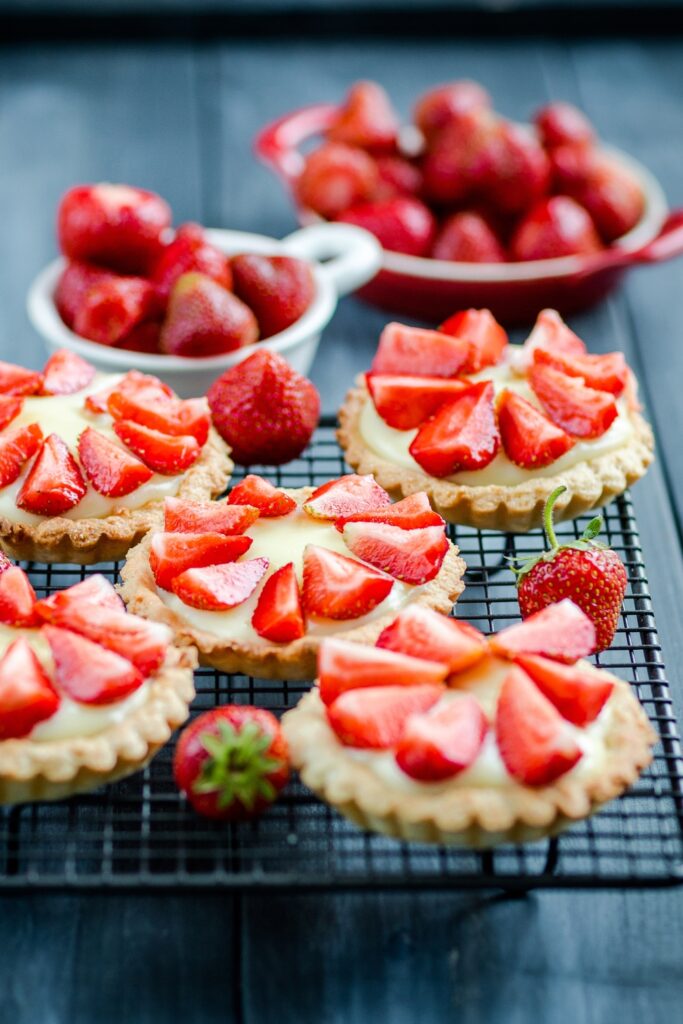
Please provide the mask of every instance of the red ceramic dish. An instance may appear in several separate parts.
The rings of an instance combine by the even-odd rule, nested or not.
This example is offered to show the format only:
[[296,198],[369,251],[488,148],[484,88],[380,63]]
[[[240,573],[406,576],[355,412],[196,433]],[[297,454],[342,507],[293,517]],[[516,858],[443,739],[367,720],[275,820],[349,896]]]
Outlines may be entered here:
[[[479,264],[444,261],[385,251],[382,267],[377,276],[358,293],[371,303],[392,312],[438,323],[460,307],[490,308],[497,318],[508,324],[533,320],[540,308],[552,307],[567,315],[593,304],[613,289],[629,266],[659,262],[683,253],[683,210],[670,212],[660,184],[643,166],[619,150],[609,149],[610,154],[638,177],[645,196],[645,210],[639,223],[610,247],[596,254],[505,264]],[[299,147],[327,129],[338,108],[328,103],[306,107],[287,115],[266,127],[255,139],[255,153],[286,183],[296,204],[294,185],[305,162]],[[320,219],[316,213],[297,204],[298,220],[305,225]]]

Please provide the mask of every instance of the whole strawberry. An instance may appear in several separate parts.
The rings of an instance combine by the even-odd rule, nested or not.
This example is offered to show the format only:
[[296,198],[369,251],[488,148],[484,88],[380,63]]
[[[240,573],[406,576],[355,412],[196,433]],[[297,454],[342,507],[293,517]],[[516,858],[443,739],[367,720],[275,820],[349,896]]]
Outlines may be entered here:
[[559,485],[548,497],[544,512],[544,524],[549,550],[529,560],[514,570],[517,576],[518,598],[522,617],[526,618],[550,605],[569,597],[593,622],[596,629],[596,645],[593,653],[607,649],[613,641],[627,584],[627,575],[623,564],[616,553],[595,539],[602,525],[602,517],[598,516],[591,520],[580,539],[558,544],[553,527],[553,507],[558,498],[568,488]]

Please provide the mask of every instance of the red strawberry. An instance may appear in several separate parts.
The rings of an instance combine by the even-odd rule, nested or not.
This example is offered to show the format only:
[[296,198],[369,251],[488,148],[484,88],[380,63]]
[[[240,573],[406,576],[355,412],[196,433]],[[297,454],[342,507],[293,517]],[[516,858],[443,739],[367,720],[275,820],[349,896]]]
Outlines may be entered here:
[[135,326],[155,312],[155,294],[152,285],[143,278],[128,277],[112,278],[95,283],[86,293],[75,315],[73,326],[74,331],[81,336],[97,343],[109,346],[115,345],[125,338]]
[[533,118],[544,146],[549,149],[567,145],[580,148],[586,148],[592,146],[595,136],[592,126],[584,114],[575,106],[567,102],[557,101],[544,105]]
[[587,160],[583,177],[572,193],[588,212],[604,241],[610,243],[632,229],[642,217],[645,201],[640,183],[629,170],[607,155],[594,150]]
[[467,388],[467,382],[439,377],[429,377],[367,373],[366,378],[367,386],[378,414],[390,426],[399,430],[410,430],[420,425],[442,405],[451,400]]
[[505,250],[489,223],[478,212],[465,210],[451,215],[442,224],[431,251],[432,258],[459,262],[490,263],[506,262]]
[[232,448],[232,457],[242,465],[263,463],[279,465],[298,457],[309,442],[319,419],[320,397],[313,383],[295,370],[278,354],[265,349],[261,349],[219,377],[210,387],[207,396],[215,427]]
[[522,352],[526,359],[531,360],[537,349],[543,349],[556,355],[560,353],[564,355],[584,355],[587,351],[585,344],[564,322],[557,312],[551,309],[544,309],[539,313],[533,329],[524,344]]
[[171,436],[128,420],[114,422],[114,430],[117,436],[152,470],[163,475],[175,475],[183,472],[195,463],[201,453],[201,448],[195,437],[188,435]]
[[252,542],[251,538],[244,536],[225,536],[211,532],[198,534],[180,533],[157,533],[152,537],[149,556],[150,566],[158,586],[169,591],[173,580],[187,569],[216,565],[234,561],[247,551]]
[[548,151],[551,166],[553,191],[560,194],[577,197],[587,178],[592,157],[592,149],[565,144],[552,149]]
[[[120,415],[127,407],[142,406],[148,407],[158,405],[175,398],[173,391],[155,376],[144,374],[136,370],[130,370],[114,385],[96,392],[87,397],[84,403],[89,412],[100,414],[108,411],[116,418],[128,418]],[[110,409],[109,403],[113,396],[117,396]]]
[[428,582],[438,574],[449,547],[443,524],[409,531],[388,524],[355,522],[346,524],[343,531],[344,540],[349,548],[357,557],[396,578],[410,584],[418,585]]
[[128,351],[141,352],[149,354],[160,354],[159,342],[161,325],[158,321],[150,321],[135,326],[122,340],[117,343],[117,349]]
[[42,627],[42,631],[48,641],[55,664],[55,679],[59,688],[75,701],[86,704],[101,705],[120,701],[136,690],[143,683],[143,676],[129,660],[82,636],[62,628],[47,624]]
[[354,559],[344,556],[325,548],[310,544],[304,549],[303,570],[303,605],[307,614],[338,620],[345,620],[357,618],[370,612],[387,597],[393,586],[393,579],[385,574]]
[[341,533],[348,522],[379,522],[388,523],[406,530],[437,525],[443,525],[443,519],[432,509],[426,492],[417,492],[393,504],[385,505],[378,509],[372,509],[339,518],[335,523],[335,528]]
[[488,721],[474,696],[464,695],[437,710],[421,714],[415,714],[408,718],[396,751],[396,761],[401,770],[411,777],[424,782],[435,782],[452,777],[470,767],[476,759],[481,749],[488,730]]
[[540,260],[573,255],[595,253],[603,247],[589,213],[571,197],[561,195],[542,199],[534,206],[517,227],[510,242],[510,259],[518,261]]
[[41,394],[46,395],[62,395],[75,393],[86,387],[92,380],[96,372],[95,367],[79,356],[66,349],[59,349],[49,358],[44,367]]
[[448,124],[474,112],[490,111],[491,103],[490,96],[482,86],[471,80],[459,80],[434,88],[420,97],[414,108],[414,122],[429,142],[444,129]]
[[26,639],[20,637],[11,643],[0,659],[0,740],[26,737],[38,723],[52,716],[59,708],[60,698]]
[[545,658],[533,655],[521,655],[515,660],[536,684],[545,697],[555,706],[563,717],[580,727],[584,727],[595,720],[613,691],[614,683],[603,674],[598,674],[581,665],[566,666]]
[[166,302],[177,279],[187,272],[198,272],[210,278],[226,289],[232,288],[232,276],[228,259],[222,252],[209,242],[202,227],[193,223],[185,223],[178,228],[173,239],[163,250],[154,267],[151,279],[162,301]]
[[220,611],[227,610],[244,602],[255,589],[268,567],[268,560],[264,558],[256,558],[246,561],[188,569],[173,580],[172,590],[184,603],[203,610]]
[[344,745],[360,748],[385,749],[396,746],[401,738],[407,721],[412,714],[425,712],[437,702],[445,691],[443,685],[419,684],[410,686],[383,686],[354,689],[344,692],[326,709],[329,724]]
[[391,504],[391,499],[370,474],[364,475],[349,474],[327,482],[314,490],[303,506],[308,514],[319,519],[336,519],[346,516],[384,508]]
[[440,614],[422,605],[412,603],[402,610],[396,619],[382,631],[377,642],[378,647],[400,652],[418,658],[427,658],[440,662],[447,667],[449,674],[465,671],[484,657],[488,650],[485,637],[476,629],[467,623]]
[[500,438],[494,412],[494,386],[489,380],[473,385],[458,398],[443,407],[420,428],[409,449],[410,453],[423,470],[431,476],[446,477],[459,471],[481,469],[494,459],[500,447]]
[[563,544],[558,544],[553,525],[553,507],[559,496],[567,490],[563,485],[554,490],[547,500],[544,513],[544,524],[549,550],[537,557],[526,561],[516,570],[519,602],[524,619],[567,597],[592,621],[596,631],[593,645],[586,653],[605,649],[611,645],[616,629],[628,581],[625,568],[617,554],[595,540],[603,521],[599,515],[590,522],[579,540],[569,540]]
[[158,379],[131,371],[110,394],[107,401],[107,409],[115,420],[128,420],[172,436],[192,435],[200,445],[204,445],[208,437],[210,426],[209,413],[205,399],[181,400],[165,393],[164,387]]
[[57,283],[54,295],[55,304],[62,320],[72,329],[77,314],[89,289],[97,284],[118,279],[119,276],[94,265],[77,261],[68,262]]
[[505,678],[498,699],[495,728],[498,748],[509,773],[523,785],[536,786],[548,785],[567,772],[580,760],[582,753],[564,720],[552,704],[537,688],[529,677],[520,668],[512,668]]
[[42,384],[42,374],[7,362],[0,361],[0,394],[24,396],[36,394],[40,391]]
[[181,275],[175,283],[170,295],[167,313],[160,334],[159,344],[162,351],[170,355],[186,357],[208,357],[230,352],[254,343],[258,340],[258,325],[252,310],[235,295],[206,275],[193,271]]
[[489,638],[489,645],[494,653],[504,658],[515,658],[521,654],[537,654],[567,663],[571,663],[595,651],[596,632],[593,622],[574,602],[565,598],[557,603],[550,604],[523,621],[506,628]]
[[534,392],[545,410],[556,425],[576,437],[593,439],[604,434],[618,415],[618,409],[614,398],[611,394],[585,386],[580,378],[571,377],[551,367],[536,363],[532,366],[529,376],[529,381]]
[[327,137],[332,141],[371,150],[392,150],[396,145],[399,123],[388,96],[384,89],[378,84],[372,81],[358,81],[351,87],[343,104],[339,109],[327,131]]
[[499,396],[497,405],[498,423],[504,450],[508,458],[517,465],[529,469],[533,469],[550,465],[573,447],[576,442],[572,437],[554,423],[526,399],[509,389],[504,389]]
[[459,374],[476,373],[488,366],[498,364],[508,344],[507,332],[497,322],[489,310],[469,309],[452,314],[439,328],[442,333],[450,335],[467,344],[468,352],[467,358],[459,370]]
[[36,594],[25,572],[19,566],[10,566],[4,570],[0,576],[0,622],[15,626],[23,627],[33,625],[36,620],[35,612]]
[[315,295],[315,283],[311,269],[307,261],[287,256],[268,256],[257,254],[243,254],[232,256],[231,265],[234,280],[234,291],[253,311],[257,319],[261,338],[268,338],[284,330],[299,319],[312,303]]
[[23,397],[12,395],[0,395],[0,430],[2,430],[19,415],[23,406]]
[[164,502],[164,530],[170,533],[203,533],[210,532],[225,535],[236,535],[244,533],[259,517],[259,509],[249,506],[231,506],[223,502],[203,502],[173,497],[167,497]]
[[131,493],[152,478],[153,473],[145,464],[98,431],[88,427],[79,437],[78,452],[81,465],[94,489],[105,496],[120,497]]
[[103,183],[73,187],[63,196],[58,207],[57,230],[60,248],[63,254],[73,260],[89,261],[125,273],[145,273],[159,254],[162,245],[161,236],[171,223],[171,211],[167,204],[155,193],[123,185]]
[[427,206],[420,200],[412,196],[397,196],[389,199],[359,203],[349,207],[336,216],[336,220],[361,227],[373,234],[385,250],[416,256],[427,256],[431,250],[436,230],[436,223],[433,215]]
[[42,432],[38,424],[33,423],[23,427],[14,428],[0,435],[0,488],[4,488],[15,481],[19,476],[25,463],[39,448],[43,439]]
[[252,626],[259,635],[275,643],[288,643],[305,636],[305,625],[298,583],[293,563],[290,562],[280,568],[267,579],[259,597],[252,619]]
[[54,625],[61,626],[77,633],[120,655],[134,665],[142,675],[146,677],[157,670],[163,662],[172,639],[172,633],[168,627],[160,623],[152,622],[126,612],[122,609],[114,610],[103,604],[74,600],[53,610],[48,620]]
[[44,442],[19,491],[16,501],[18,507],[37,515],[60,515],[74,507],[86,494],[87,486],[76,462],[64,442],[57,434],[52,433]]
[[338,143],[324,143],[323,145],[308,155],[296,186],[297,198],[302,205],[313,210],[325,218],[332,219],[354,204],[368,200],[374,193],[378,178],[376,165],[371,156],[360,149]]
[[97,573],[70,587],[56,592],[45,598],[40,599],[35,606],[36,614],[45,621],[52,621],[53,617],[63,613],[68,614],[71,609],[83,606],[101,606],[119,613],[126,607],[110,582],[102,574]]
[[386,686],[411,686],[428,683],[435,684],[442,683],[448,673],[446,667],[438,662],[409,656],[405,654],[366,646],[335,638],[327,638],[321,644],[318,659],[319,690],[321,699],[326,705],[332,704],[340,694],[352,689]]
[[400,196],[414,196],[420,193],[422,185],[422,175],[418,167],[405,158],[393,155],[379,156],[376,161],[378,176],[378,182],[372,198],[376,200],[384,200]]
[[424,193],[430,201],[448,206],[461,203],[485,189],[492,170],[492,153],[491,144],[498,130],[496,119],[489,110],[472,110],[460,115],[449,124],[431,141],[422,163]]
[[548,191],[551,171],[550,163],[541,145],[531,133],[522,127],[506,121],[500,121],[488,143],[488,156],[491,166],[486,178],[485,189],[487,197],[495,209],[506,215],[518,215],[525,211]]
[[108,409],[107,405],[109,397],[118,386],[115,384],[101,389],[86,396],[83,404],[86,411],[93,415],[101,415],[107,413]]
[[211,819],[234,821],[253,818],[262,813],[275,799],[288,780],[290,771],[288,749],[277,719],[267,710],[245,705],[225,705],[199,715],[180,735],[174,755],[173,770],[176,785],[186,795],[195,812]]
[[623,353],[615,352],[599,355],[572,355],[538,347],[533,351],[534,362],[550,366],[572,377],[581,377],[587,387],[611,393],[618,396],[623,392],[628,382],[629,372]]
[[232,489],[226,498],[228,505],[250,506],[257,509],[260,515],[265,518],[277,518],[288,514],[296,509],[297,503],[293,498],[266,480],[256,475],[249,474]]
[[426,330],[392,322],[385,326],[380,336],[379,345],[371,366],[371,372],[375,374],[441,377],[451,377],[461,372],[469,357],[469,345],[445,332]]

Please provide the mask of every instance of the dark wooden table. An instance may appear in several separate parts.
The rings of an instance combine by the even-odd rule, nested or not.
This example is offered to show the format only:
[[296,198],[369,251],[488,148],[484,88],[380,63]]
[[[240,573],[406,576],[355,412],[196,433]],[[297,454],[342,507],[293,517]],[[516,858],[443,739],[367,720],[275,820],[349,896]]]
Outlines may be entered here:
[[[16,896],[0,900],[0,1021],[14,1024],[209,1023],[231,1021],[339,1024],[442,1022],[663,1022],[681,1020],[683,992],[683,892],[657,891],[544,893],[516,900],[489,894],[259,896]],[[351,79],[373,76],[386,84],[402,110],[425,84],[470,75],[489,87],[503,113],[523,118],[548,95],[579,101],[608,140],[638,156],[660,178],[673,204],[683,205],[683,43],[677,39],[566,42],[518,39],[503,40],[255,42],[42,44],[0,49],[0,357],[38,365],[44,356],[22,310],[31,276],[54,254],[53,215],[60,192],[78,180],[126,181],[156,189],[171,201],[177,218],[282,235],[296,226],[280,189],[250,155],[250,141],[258,125],[298,104],[339,97]],[[659,431],[659,460],[634,493],[664,651],[679,708],[683,712],[682,594],[683,436],[683,262],[635,273],[617,297],[573,323],[595,352],[622,347],[640,376],[647,408]],[[384,317],[354,300],[345,300],[324,338],[313,371],[327,411],[334,411],[351,376],[367,365]]]

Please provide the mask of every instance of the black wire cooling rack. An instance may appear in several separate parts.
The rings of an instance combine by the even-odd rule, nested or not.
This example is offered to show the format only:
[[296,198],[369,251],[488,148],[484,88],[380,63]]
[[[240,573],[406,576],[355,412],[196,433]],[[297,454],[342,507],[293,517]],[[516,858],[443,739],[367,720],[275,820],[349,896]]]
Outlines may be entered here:
[[[173,743],[164,748],[144,772],[95,793],[57,803],[0,809],[0,890],[76,888],[107,891],[215,888],[242,890],[268,888],[288,890],[469,887],[525,890],[536,887],[662,886],[679,882],[683,876],[683,768],[676,724],[655,625],[633,508],[627,494],[605,510],[605,537],[627,565],[629,584],[615,644],[596,661],[630,681],[661,738],[653,763],[630,792],[558,838],[519,847],[508,846],[484,853],[394,841],[361,831],[321,803],[295,779],[269,811],[253,824],[217,825],[195,816],[173,785],[171,766]],[[499,629],[520,617],[507,555],[539,551],[542,541],[540,531],[516,537],[458,527],[450,531],[468,565],[467,588],[458,603],[458,615],[487,632]],[[308,684],[261,680],[203,669],[198,672],[194,714],[221,702],[255,703],[279,713],[294,705]],[[256,469],[283,486],[316,485],[347,470],[329,421],[319,429],[306,455],[282,469]],[[90,570],[31,564],[27,567],[39,595],[73,584]],[[588,518],[558,526],[560,536],[579,536]],[[111,564],[96,568],[116,581],[119,566]]]

